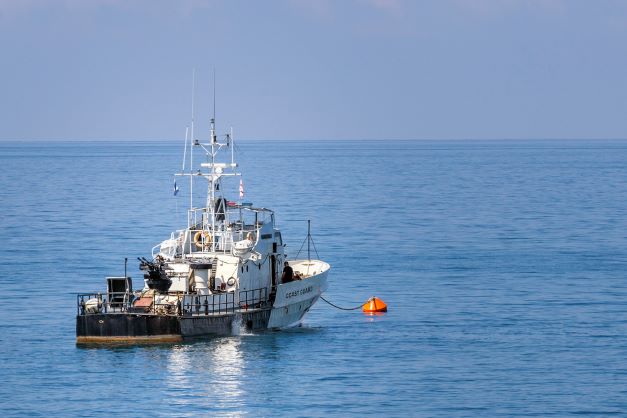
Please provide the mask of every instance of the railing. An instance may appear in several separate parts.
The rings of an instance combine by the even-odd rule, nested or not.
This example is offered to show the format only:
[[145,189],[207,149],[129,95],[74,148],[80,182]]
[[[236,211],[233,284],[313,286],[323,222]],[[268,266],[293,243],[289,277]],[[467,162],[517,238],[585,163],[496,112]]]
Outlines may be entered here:
[[96,303],[96,308],[99,310],[103,303],[102,293],[87,293],[85,294],[77,294],[77,315],[83,315],[87,314],[86,309],[93,304],[87,305],[87,301],[92,301],[90,300],[95,299]]
[[[131,293],[120,292],[112,293],[86,293],[77,295],[77,314],[82,315],[116,313],[122,313],[187,316],[219,315],[233,313],[237,310],[246,310],[263,308],[268,305],[268,288],[263,288],[239,291],[237,301],[234,292],[217,293],[208,295],[191,295],[187,294],[171,295],[156,295],[137,297]],[[139,300],[144,300],[146,304],[137,304]]]
[[110,292],[105,294],[99,293],[95,293],[77,294],[77,314],[82,315],[98,313],[128,312],[129,308],[131,308],[134,297],[133,293],[121,292]]
[[259,308],[265,306],[268,300],[268,288],[260,288],[256,289],[241,291],[239,293],[239,302],[240,308],[246,310],[250,309]]
[[[191,229],[189,235],[191,241],[191,253],[198,253],[210,251],[217,253],[230,253],[235,242],[245,239],[251,239],[256,246],[261,229],[253,225],[242,225],[239,230],[227,229],[223,231],[215,231],[200,229]],[[211,241],[206,242],[201,240],[198,245],[193,242],[193,237],[199,232],[208,232],[211,236]],[[186,240],[186,245],[182,252],[188,255],[189,251],[190,242]]]
[[182,310],[183,315],[200,315],[219,314],[233,313],[235,310],[235,293],[218,293],[220,294],[202,295],[184,295]]
[[196,233],[205,231],[211,234],[211,231],[195,227],[187,232],[181,237],[173,238],[174,234],[168,239],[152,247],[151,254],[153,258],[162,253],[162,244],[170,242],[171,245],[165,247],[164,255],[168,258],[179,257],[185,254],[206,252],[210,251],[218,253],[230,253],[235,242],[245,239],[251,239],[255,245],[258,243],[261,229],[260,229],[261,224],[256,226],[252,225],[245,225],[243,229],[219,231],[215,232],[212,236],[211,241],[204,242],[201,240],[198,246],[192,241]]

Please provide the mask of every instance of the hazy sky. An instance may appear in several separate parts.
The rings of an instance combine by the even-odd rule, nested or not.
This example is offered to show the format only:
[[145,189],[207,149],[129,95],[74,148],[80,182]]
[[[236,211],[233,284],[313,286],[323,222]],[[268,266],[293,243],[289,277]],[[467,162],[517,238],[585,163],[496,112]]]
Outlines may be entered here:
[[137,0],[0,0],[0,139],[181,139],[190,120],[192,67],[197,73],[197,137],[207,132],[212,100],[211,79],[214,66],[217,73],[217,114],[220,131],[233,124],[237,137],[246,139],[529,138],[627,138],[627,0],[279,0],[273,1]]

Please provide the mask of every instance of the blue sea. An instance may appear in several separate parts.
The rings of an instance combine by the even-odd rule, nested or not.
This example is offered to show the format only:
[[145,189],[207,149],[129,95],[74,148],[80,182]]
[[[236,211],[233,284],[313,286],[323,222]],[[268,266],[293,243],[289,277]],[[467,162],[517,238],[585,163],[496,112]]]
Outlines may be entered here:
[[[319,300],[298,329],[205,339],[178,344],[89,348],[75,346],[76,293],[103,290],[105,275],[123,275],[125,256],[136,288],[142,281],[135,257],[150,255],[151,248],[183,225],[189,203],[189,184],[178,178],[179,194],[173,197],[173,173],[181,169],[183,142],[0,142],[0,286],[0,410],[3,416],[411,416],[423,417],[627,416],[627,141],[465,141],[241,141],[237,147],[247,201],[275,210],[290,256],[295,256],[305,238],[309,219],[318,256],[332,265],[326,299],[343,307],[354,307],[375,294],[387,303],[390,311],[380,317],[338,310]],[[236,199],[239,185],[233,182],[231,192]]]

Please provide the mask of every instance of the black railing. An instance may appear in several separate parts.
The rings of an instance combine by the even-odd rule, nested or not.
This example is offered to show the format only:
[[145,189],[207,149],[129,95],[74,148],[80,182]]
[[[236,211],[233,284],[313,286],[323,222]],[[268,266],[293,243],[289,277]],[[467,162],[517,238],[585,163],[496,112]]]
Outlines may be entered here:
[[94,314],[101,309],[103,302],[103,298],[101,293],[88,293],[84,294],[77,294],[77,315],[84,315],[92,312],[90,311],[94,310]]
[[135,296],[131,293],[125,292],[110,292],[105,294],[99,293],[93,293],[77,294],[77,314],[82,315],[98,313],[127,312],[132,305]]
[[268,305],[268,288],[263,288],[239,291],[237,305],[234,292],[217,293],[208,295],[168,295],[165,301],[156,295],[136,297],[133,293],[120,292],[110,293],[86,293],[77,295],[77,314],[82,315],[114,313],[152,314],[163,315],[212,315],[233,313],[237,310],[246,310],[263,308]]
[[217,293],[219,294],[203,295],[186,295],[183,298],[182,313],[184,315],[199,315],[220,314],[233,313],[235,310],[235,293]]
[[268,292],[267,288],[260,288],[256,289],[241,291],[239,293],[239,302],[240,308],[245,310],[259,308],[266,306],[268,300],[267,296]]

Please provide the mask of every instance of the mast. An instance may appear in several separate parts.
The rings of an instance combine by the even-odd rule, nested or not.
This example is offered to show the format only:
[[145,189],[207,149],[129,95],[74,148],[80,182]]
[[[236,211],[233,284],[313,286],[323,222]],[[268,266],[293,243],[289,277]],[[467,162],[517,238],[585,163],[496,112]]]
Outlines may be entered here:
[[216,229],[215,220],[216,203],[215,196],[216,182],[217,180],[215,174],[216,174],[215,161],[216,149],[215,151],[216,142],[215,119],[215,99],[216,95],[215,86],[215,69],[214,67],[213,76],[213,115],[211,119],[211,133],[210,131],[211,139],[211,175],[209,184],[210,190],[210,200],[209,204],[211,211],[211,230],[213,231],[214,237],[212,241],[212,251],[215,251],[215,233]]
[[189,254],[191,254],[193,250],[192,245],[192,239],[191,232],[193,212],[193,150],[195,142],[194,137],[194,130],[195,100],[195,68],[193,69],[192,86],[192,98],[191,121],[190,144],[190,174],[189,172],[190,180],[190,208],[188,216],[188,230],[190,230],[189,243]]
[[[192,93],[191,126],[190,149],[190,215],[193,210],[193,149],[195,144],[194,133],[194,119],[195,111],[194,107],[195,91],[195,67],[193,70]],[[188,219],[188,228],[191,228],[191,216],[189,216]],[[190,254],[191,252],[191,239],[190,241]]]
[[[225,140],[219,142],[216,127],[216,98],[215,69],[213,80],[213,100],[214,106],[210,119],[210,139],[208,143],[199,141],[195,136],[195,71],[194,69],[192,84],[192,110],[191,125],[186,131],[186,139],[183,160],[183,169],[181,173],[175,175],[190,176],[190,204],[187,228],[189,236],[189,244],[188,253],[192,254],[194,250],[191,232],[200,221],[200,229],[211,234],[211,238],[206,243],[211,252],[215,252],[220,244],[225,238],[228,222],[228,205],[224,197],[224,193],[222,189],[222,177],[241,176],[236,170],[237,165],[235,161],[233,144],[231,138],[233,131],[232,127],[229,133],[224,134]],[[193,183],[196,176],[205,178],[208,182],[205,202],[201,207],[195,208],[193,198]],[[205,158],[199,163],[200,169],[194,170],[193,149],[196,147],[201,147],[205,154]],[[231,147],[231,156],[225,155],[225,161],[219,162],[218,155],[221,151],[228,152],[227,147]],[[189,135],[190,144],[189,155],[189,171],[186,170],[187,135]]]

